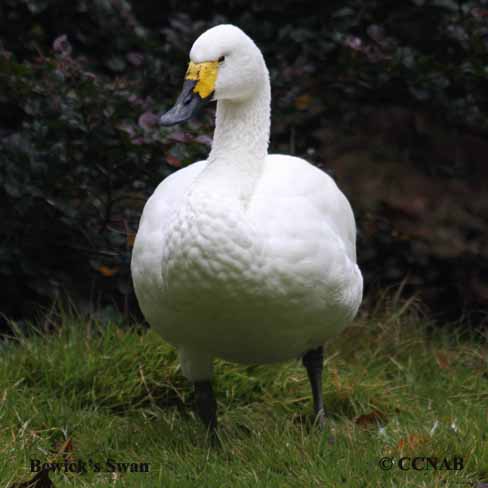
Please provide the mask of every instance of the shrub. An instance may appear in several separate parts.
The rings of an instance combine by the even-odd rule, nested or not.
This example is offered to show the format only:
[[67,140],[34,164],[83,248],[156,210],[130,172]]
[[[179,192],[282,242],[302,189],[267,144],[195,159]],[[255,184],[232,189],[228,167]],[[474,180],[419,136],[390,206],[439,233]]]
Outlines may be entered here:
[[[4,0],[0,5],[0,191],[2,226],[0,233],[0,277],[9,287],[0,299],[1,309],[9,315],[25,315],[27,303],[57,296],[61,290],[91,303],[114,296],[128,308],[131,295],[129,269],[130,250],[143,202],[161,179],[179,166],[205,156],[210,135],[211,114],[175,130],[155,130],[153,115],[173,101],[183,77],[189,47],[199,33],[214,24],[232,21],[249,33],[263,50],[271,70],[274,112],[271,151],[296,153],[336,169],[342,187],[351,192],[360,226],[359,257],[368,282],[385,286],[414,271],[417,289],[427,282],[440,289],[460,275],[466,260],[488,270],[488,263],[472,250],[482,248],[483,226],[468,215],[485,204],[479,198],[474,206],[464,205],[447,223],[442,214],[429,220],[429,225],[406,224],[397,216],[411,205],[407,198],[398,203],[379,198],[372,215],[368,200],[347,183],[358,172],[340,173],[337,158],[359,140],[367,144],[369,155],[388,154],[408,168],[414,168],[415,181],[425,177],[440,187],[450,179],[463,187],[464,200],[482,179],[472,174],[473,163],[468,146],[485,147],[479,140],[487,136],[486,57],[488,46],[488,0],[459,2],[452,0],[414,0],[390,6],[384,2],[356,0],[321,2],[283,0],[279,2],[187,2],[167,1],[164,7],[151,1],[104,0],[61,2],[54,0]],[[455,308],[459,312],[464,305],[463,291],[471,286],[473,306],[480,306],[486,294],[486,279],[480,274],[459,282]],[[455,227],[461,243],[454,261],[446,253],[446,226]],[[448,127],[462,134],[453,146]],[[403,178],[404,172],[391,169],[393,178]],[[405,229],[423,230],[405,237]],[[454,270],[446,278],[445,265]],[[382,263],[387,250],[390,264]],[[463,145],[463,151],[447,149]]]
[[[129,259],[131,247],[143,203],[157,184],[176,167],[192,160],[206,151],[206,140],[193,137],[191,127],[187,132],[154,130],[155,112],[162,106],[146,94],[147,86],[157,82],[161,65],[157,58],[129,51],[124,58],[131,71],[124,76],[109,76],[86,57],[79,55],[67,35],[60,35],[54,41],[51,49],[41,50],[31,59],[19,62],[14,54],[5,50],[0,53],[0,107],[1,165],[0,190],[2,225],[0,232],[0,276],[8,285],[7,293],[2,298],[2,309],[10,315],[26,314],[30,299],[35,303],[58,296],[63,291],[75,297],[95,300],[103,289],[112,296],[127,299],[130,295]],[[120,59],[107,57],[107,67],[118,69]]]

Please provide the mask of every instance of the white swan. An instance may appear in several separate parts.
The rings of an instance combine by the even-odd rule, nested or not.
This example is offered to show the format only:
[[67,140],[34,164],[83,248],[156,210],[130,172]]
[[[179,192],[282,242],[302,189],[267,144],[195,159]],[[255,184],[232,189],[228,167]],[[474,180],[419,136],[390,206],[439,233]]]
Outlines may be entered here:
[[268,71],[260,51],[251,39],[234,25],[220,25],[205,32],[195,42],[190,53],[190,62],[182,92],[174,108],[161,117],[161,125],[171,125],[188,119],[203,101],[217,100],[216,124],[212,147],[208,160],[195,163],[166,178],[157,188],[145,206],[134,245],[131,266],[135,291],[144,316],[163,338],[177,347],[184,375],[195,383],[198,412],[207,426],[216,427],[216,407],[211,386],[212,360],[216,357],[242,363],[272,363],[302,356],[311,381],[315,413],[322,422],[322,345],[341,330],[356,314],[362,298],[362,275],[356,263],[356,229],[353,213],[347,199],[328,175],[302,159],[284,155],[267,155],[270,125],[270,85]]

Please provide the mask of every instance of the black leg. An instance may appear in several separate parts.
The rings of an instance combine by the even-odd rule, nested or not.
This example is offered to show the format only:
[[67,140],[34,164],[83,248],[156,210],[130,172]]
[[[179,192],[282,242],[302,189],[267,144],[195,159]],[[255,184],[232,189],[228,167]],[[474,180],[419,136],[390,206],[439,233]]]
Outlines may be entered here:
[[217,426],[217,417],[216,415],[217,407],[211,383],[210,381],[199,381],[194,383],[197,412],[199,416],[209,431],[213,433]]
[[309,351],[304,355],[302,360],[305,368],[306,368],[312,391],[314,407],[315,422],[322,428],[325,424],[325,412],[323,402],[322,383],[323,361],[323,346]]

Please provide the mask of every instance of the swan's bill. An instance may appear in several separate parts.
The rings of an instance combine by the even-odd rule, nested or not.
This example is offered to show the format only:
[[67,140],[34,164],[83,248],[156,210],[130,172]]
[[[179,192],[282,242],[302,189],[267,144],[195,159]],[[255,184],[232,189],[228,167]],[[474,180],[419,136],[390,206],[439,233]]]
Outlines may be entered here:
[[191,118],[198,110],[204,101],[199,94],[195,93],[193,90],[197,82],[190,80],[185,80],[182,90],[174,106],[167,112],[162,115],[159,120],[160,125],[166,126],[170,126],[184,122]]
[[212,96],[214,92],[219,62],[213,61],[211,62],[196,63],[190,62],[185,77],[185,81],[181,92],[174,107],[160,117],[160,125],[169,126],[181,123],[186,121],[196,114],[200,107],[207,102],[212,101]]

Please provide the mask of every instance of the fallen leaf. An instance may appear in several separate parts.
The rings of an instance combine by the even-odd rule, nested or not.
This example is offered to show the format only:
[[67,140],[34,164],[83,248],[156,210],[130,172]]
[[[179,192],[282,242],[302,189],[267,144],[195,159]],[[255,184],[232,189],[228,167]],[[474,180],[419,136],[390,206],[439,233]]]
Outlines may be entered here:
[[301,95],[296,98],[295,101],[295,107],[300,110],[305,110],[309,108],[312,102],[312,98],[310,95],[304,94],[306,95]]
[[61,444],[58,450],[58,454],[62,454],[68,452],[72,452],[73,450],[72,438],[68,438]]
[[73,446],[72,440],[73,439],[69,438],[62,443],[60,445],[57,451],[57,455],[62,455],[64,460],[70,462],[74,462],[73,449],[74,451]]
[[386,423],[386,415],[378,410],[374,410],[369,413],[361,415],[355,418],[354,422],[361,427],[366,428],[380,424]]
[[439,367],[443,369],[448,369],[449,367],[449,360],[447,354],[443,352],[439,351],[435,353],[435,355],[436,361]]
[[329,375],[330,379],[336,390],[341,390],[342,388],[342,386],[340,382],[340,378],[337,369],[333,368],[331,368],[329,372]]
[[407,441],[408,446],[410,449],[414,449],[423,444],[425,444],[425,440],[424,436],[417,435],[413,434],[412,434],[408,436]]
[[111,268],[105,265],[101,265],[98,269],[98,270],[103,276],[107,277],[111,277],[117,273],[118,272],[118,268],[117,267]]
[[423,435],[410,434],[406,439],[403,438],[398,442],[397,447],[400,451],[407,447],[411,450],[414,450],[421,446],[425,445],[429,442],[429,438],[427,436]]
[[127,235],[127,244],[129,247],[133,247],[136,235],[134,232],[129,232]]

